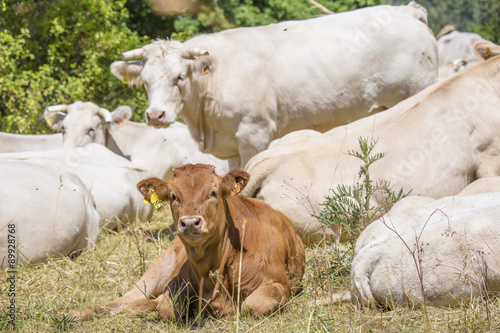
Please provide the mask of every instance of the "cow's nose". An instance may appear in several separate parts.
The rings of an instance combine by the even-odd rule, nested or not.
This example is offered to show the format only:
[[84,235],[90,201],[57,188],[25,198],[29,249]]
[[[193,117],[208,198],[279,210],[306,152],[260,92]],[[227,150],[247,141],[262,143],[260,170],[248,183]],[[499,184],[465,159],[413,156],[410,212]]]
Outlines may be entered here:
[[164,120],[165,122],[166,115],[165,111],[161,110],[154,109],[146,113],[146,115],[147,123],[150,124],[154,125],[157,124],[163,124]]
[[179,227],[181,231],[186,232],[194,231],[198,231],[200,230],[202,226],[202,222],[201,217],[197,216],[191,216],[187,217],[184,217],[180,218],[179,223]]

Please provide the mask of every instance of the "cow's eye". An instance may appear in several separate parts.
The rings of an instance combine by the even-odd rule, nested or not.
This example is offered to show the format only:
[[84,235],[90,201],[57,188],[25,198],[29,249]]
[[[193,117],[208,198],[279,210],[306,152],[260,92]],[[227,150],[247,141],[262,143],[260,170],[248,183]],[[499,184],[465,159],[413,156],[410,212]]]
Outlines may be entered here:
[[95,131],[95,129],[96,128],[92,127],[88,130],[88,134],[90,135],[94,135]]
[[173,201],[177,201],[177,198],[173,192],[171,192],[170,195],[171,200]]
[[65,134],[65,128],[63,125],[61,128],[61,133],[64,134]]
[[185,73],[181,73],[178,77],[176,83],[177,84],[182,83],[185,79]]
[[217,198],[217,191],[215,188],[211,193],[210,197],[213,198]]

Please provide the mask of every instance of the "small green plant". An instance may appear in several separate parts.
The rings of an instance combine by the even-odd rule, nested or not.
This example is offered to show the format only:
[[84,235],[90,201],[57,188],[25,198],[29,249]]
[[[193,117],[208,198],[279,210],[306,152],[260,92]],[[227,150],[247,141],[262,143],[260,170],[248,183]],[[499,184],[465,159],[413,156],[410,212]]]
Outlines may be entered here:
[[75,321],[75,320],[72,316],[68,315],[61,315],[63,316],[52,317],[52,325],[59,331],[66,331],[70,329]]
[[[397,193],[391,189],[391,185],[389,181],[385,180],[378,180],[374,182],[370,176],[369,169],[372,164],[384,157],[387,153],[374,153],[373,150],[378,140],[359,137],[358,140],[361,151],[356,151],[352,150],[347,152],[348,155],[358,158],[363,162],[358,173],[358,182],[353,186],[347,186],[343,184],[338,185],[336,189],[332,189],[332,195],[324,197],[326,200],[322,203],[323,209],[317,217],[323,228],[329,228],[335,225],[340,227],[341,231],[345,232],[347,237],[346,242],[348,246],[348,253],[353,252],[356,239],[359,234],[368,223],[379,213],[383,213],[396,202],[410,194],[411,191],[406,193],[401,189]],[[384,199],[376,205],[372,204],[371,200],[377,192],[383,193]]]

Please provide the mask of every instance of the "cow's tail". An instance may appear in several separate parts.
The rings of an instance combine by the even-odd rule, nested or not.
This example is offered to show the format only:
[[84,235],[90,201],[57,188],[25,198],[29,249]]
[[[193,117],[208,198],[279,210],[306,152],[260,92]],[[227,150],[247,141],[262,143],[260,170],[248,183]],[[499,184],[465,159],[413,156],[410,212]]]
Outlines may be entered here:
[[253,169],[246,171],[250,173],[250,178],[247,184],[241,193],[243,196],[248,197],[257,198],[257,197],[259,193],[263,182],[267,176],[267,174],[263,172],[259,172],[257,167],[256,169],[252,168]]
[[427,25],[428,25],[428,21],[427,17],[428,17],[427,9],[423,6],[414,1],[412,1],[406,6],[401,6],[400,8],[408,12],[411,12],[412,16],[416,17],[419,20]]
[[379,251],[378,242],[372,242],[361,249],[355,257],[354,257],[351,268],[351,279],[354,292],[353,294],[356,302],[362,306],[367,307],[374,307],[377,303],[372,292],[372,289],[370,284],[373,267],[376,264],[378,256],[382,255]]

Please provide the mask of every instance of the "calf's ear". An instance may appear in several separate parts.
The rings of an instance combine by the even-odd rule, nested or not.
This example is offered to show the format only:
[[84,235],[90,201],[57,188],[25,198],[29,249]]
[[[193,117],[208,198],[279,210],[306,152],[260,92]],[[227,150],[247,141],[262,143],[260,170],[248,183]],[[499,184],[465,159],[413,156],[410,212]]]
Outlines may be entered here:
[[133,86],[142,85],[143,81],[141,77],[141,73],[143,68],[141,61],[116,61],[111,64],[110,69],[113,75],[122,81],[123,83],[128,84]]
[[242,170],[236,169],[227,173],[222,180],[220,190],[222,197],[227,199],[239,193],[245,187],[248,182],[250,175],[246,172]]
[[169,182],[166,182],[158,178],[149,178],[142,180],[137,184],[137,188],[139,192],[143,195],[144,199],[151,203],[152,198],[151,197],[152,190],[156,197],[161,200],[168,200],[169,193]]
[[123,105],[125,106],[119,106],[115,111],[111,112],[112,120],[113,123],[119,126],[121,126],[132,117],[132,110],[129,106]]

